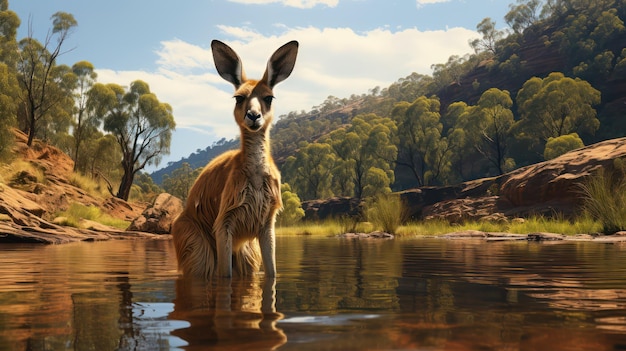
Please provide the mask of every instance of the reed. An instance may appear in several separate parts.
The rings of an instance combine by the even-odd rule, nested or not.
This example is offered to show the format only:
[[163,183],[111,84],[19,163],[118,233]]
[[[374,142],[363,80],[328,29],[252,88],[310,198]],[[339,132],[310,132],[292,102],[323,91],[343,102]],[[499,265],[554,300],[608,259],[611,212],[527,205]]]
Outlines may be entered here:
[[365,211],[367,219],[377,230],[381,230],[385,232],[395,234],[406,218],[406,211],[405,206],[400,197],[400,196],[393,194],[387,194],[383,195],[379,195],[365,202]]
[[589,177],[580,185],[583,198],[583,210],[592,218],[601,223],[602,228],[601,231],[606,234],[611,234],[619,231],[626,230],[626,181],[624,178],[624,168],[620,160],[616,160],[613,169],[610,170],[600,169],[596,174]]

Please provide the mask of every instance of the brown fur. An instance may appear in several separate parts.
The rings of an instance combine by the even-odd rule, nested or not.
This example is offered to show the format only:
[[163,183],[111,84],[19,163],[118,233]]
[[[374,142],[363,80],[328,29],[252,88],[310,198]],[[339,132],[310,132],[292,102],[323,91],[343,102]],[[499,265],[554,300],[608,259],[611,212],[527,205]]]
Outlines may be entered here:
[[276,214],[282,206],[280,187],[280,174],[271,156],[269,132],[273,115],[271,103],[273,86],[289,76],[294,66],[297,53],[298,42],[290,42],[278,49],[269,60],[266,72],[261,80],[247,80],[240,59],[232,49],[218,41],[213,41],[212,46],[215,63],[219,74],[236,87],[235,97],[237,101],[234,112],[235,119],[241,130],[241,148],[218,156],[207,165],[190,190],[185,209],[173,223],[172,231],[179,267],[185,275],[208,278],[215,276],[249,275],[258,271],[262,261],[266,276],[276,276],[274,227]]

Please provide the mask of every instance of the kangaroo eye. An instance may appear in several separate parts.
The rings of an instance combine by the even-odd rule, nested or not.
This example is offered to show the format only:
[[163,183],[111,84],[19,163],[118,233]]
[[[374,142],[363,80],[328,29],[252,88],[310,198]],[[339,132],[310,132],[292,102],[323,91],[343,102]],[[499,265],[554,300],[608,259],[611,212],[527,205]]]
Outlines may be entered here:
[[271,106],[271,104],[274,98],[273,96],[267,96],[263,98],[264,102],[269,106]]
[[246,97],[241,95],[238,95],[234,96],[234,97],[236,101],[236,104],[240,104],[244,102],[245,98]]

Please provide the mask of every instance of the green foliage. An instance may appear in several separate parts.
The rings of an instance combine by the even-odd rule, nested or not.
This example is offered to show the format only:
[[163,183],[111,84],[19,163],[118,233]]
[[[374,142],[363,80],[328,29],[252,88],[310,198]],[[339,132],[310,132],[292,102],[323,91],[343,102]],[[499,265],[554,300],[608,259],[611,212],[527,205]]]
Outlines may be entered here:
[[387,194],[383,195],[378,195],[367,200],[365,206],[365,212],[368,221],[373,224],[376,229],[381,230],[385,232],[394,234],[406,218],[406,209],[404,204],[399,195],[395,194]]
[[536,77],[529,79],[518,93],[517,98],[518,109],[521,115],[520,127],[540,140],[546,140],[551,137],[556,137],[576,132],[594,133],[599,128],[599,121],[596,117],[596,110],[592,107],[600,102],[600,92],[592,87],[589,83],[578,78],[572,79],[558,72],[554,72],[544,79]]
[[72,203],[68,209],[57,213],[57,217],[63,217],[65,220],[60,224],[79,228],[81,227],[80,223],[81,219],[97,222],[106,225],[117,228],[121,230],[125,230],[129,226],[129,222],[114,218],[107,214],[101,212],[99,208],[95,206],[87,206],[77,203]]
[[440,183],[443,179],[450,166],[450,151],[447,139],[442,136],[443,126],[440,113],[440,102],[436,97],[428,98],[421,96],[411,103],[403,102],[397,104],[392,111],[392,117],[398,125],[398,148],[397,165],[409,169],[417,184],[421,186]]
[[54,132],[67,132],[73,105],[72,91],[74,90],[76,82],[75,76],[67,66],[56,64],[56,59],[61,53],[62,46],[69,36],[72,30],[77,24],[72,15],[64,12],[57,12],[52,17],[53,23],[52,36],[56,37],[56,46],[48,47],[52,40],[47,40],[43,45],[31,37],[23,38],[18,44],[19,58],[17,62],[18,81],[23,92],[22,97],[25,113],[22,117],[22,126],[29,136],[27,144],[31,146],[35,136],[45,139],[51,139],[55,136]]
[[581,148],[585,145],[582,140],[577,133],[573,133],[564,135],[554,138],[549,138],[546,144],[544,152],[544,158],[547,160],[553,159],[575,149]]
[[616,63],[614,67],[614,73],[617,78],[625,78],[626,76],[626,48],[625,48],[621,51],[620,55],[616,61]]
[[475,53],[484,52],[488,52],[494,55],[496,54],[496,46],[497,42],[504,38],[505,32],[496,29],[496,22],[491,20],[491,18],[487,17],[482,20],[476,27],[478,32],[482,35],[482,39],[476,39],[470,42],[470,46],[477,52]]
[[169,153],[170,144],[172,131],[175,127],[172,109],[169,104],[160,102],[155,94],[151,93],[148,84],[140,80],[131,83],[129,90],[125,91],[121,86],[114,84],[109,84],[91,98],[97,101],[96,105],[103,105],[102,109],[105,113],[104,118],[104,130],[114,135],[122,151],[122,158],[123,174],[116,196],[122,199],[128,200],[135,173],[151,164],[158,164],[163,153]]
[[333,173],[336,181],[346,184],[354,184],[353,195],[359,198],[366,196],[366,192],[371,195],[388,192],[390,186],[394,180],[393,166],[397,156],[397,146],[393,143],[397,130],[396,123],[391,119],[377,116],[373,114],[355,116],[350,127],[337,129],[330,134],[327,140],[335,154],[335,167],[337,171]]
[[505,20],[509,26],[513,29],[515,33],[522,33],[527,28],[533,25],[541,18],[540,13],[542,0],[517,0],[517,5],[511,4],[509,5],[510,11],[505,16]]
[[[173,171],[171,175],[164,175],[162,185],[165,191],[177,197],[186,202],[189,192],[195,181],[202,171],[202,168],[191,169],[190,163],[184,162],[181,167]],[[146,175],[150,180],[151,183],[153,179]]]
[[331,187],[335,158],[330,145],[323,143],[313,143],[302,146],[295,156],[288,157],[283,168],[283,177],[292,185],[295,192],[301,196],[303,200],[309,200],[323,198],[332,196]]
[[297,194],[291,191],[291,187],[287,183],[281,184],[281,193],[283,205],[283,209],[282,210],[277,217],[277,222],[278,226],[292,226],[298,223],[304,217],[305,213],[302,208],[300,199]]
[[[451,146],[453,169],[458,169],[460,173],[468,168],[477,167],[481,169],[487,169],[489,174],[502,174],[514,168],[515,162],[510,155],[509,148],[512,137],[512,128],[514,121],[512,109],[512,101],[508,91],[491,88],[484,92],[475,106],[469,106],[464,103],[457,103],[451,104],[446,118],[455,122],[448,136],[448,140]],[[464,179],[464,174],[459,175]]]
[[410,75],[400,79],[396,82],[390,85],[387,89],[383,91],[383,95],[391,97],[395,101],[403,101],[410,102],[423,95],[427,95],[429,88],[433,83],[433,78],[429,76],[423,75],[414,72]]
[[606,169],[601,168],[595,175],[589,177],[581,186],[584,201],[583,208],[590,216],[602,224],[602,231],[607,234],[611,234],[626,229],[626,170],[624,166],[624,162],[620,159],[616,159],[613,167]]
[[0,62],[0,161],[7,161],[11,153],[11,148],[13,144],[14,138],[10,129],[16,126],[16,116],[17,108],[16,104],[18,92],[18,83],[15,75],[6,64]]
[[444,220],[432,220],[409,223],[398,228],[398,234],[403,235],[438,235],[469,230],[476,230],[488,232],[501,232],[519,234],[527,234],[539,232],[546,232],[572,235],[598,232],[601,227],[599,223],[587,216],[583,216],[573,219],[565,219],[557,217],[551,218],[540,216],[530,216],[522,221],[500,222],[472,221],[467,221],[461,224],[452,224]]
[[91,138],[97,133],[102,121],[102,116],[94,106],[89,104],[89,92],[94,85],[97,77],[93,66],[90,62],[84,61],[80,61],[72,66],[72,71],[77,79],[77,87],[74,95],[75,105],[75,110],[72,122],[73,138],[73,149],[70,154],[74,161],[74,169],[85,171],[83,162],[81,162],[83,156],[81,152],[85,150],[80,148],[84,141]]
[[510,170],[507,166],[510,162],[508,157],[508,139],[510,139],[510,130],[514,122],[513,114],[511,108],[513,104],[508,91],[503,91],[496,88],[491,88],[483,93],[478,103],[475,112],[477,115],[473,122],[466,125],[467,128],[478,128],[474,134],[480,136],[480,141],[477,142],[475,148],[495,166],[499,174],[503,173]]
[[149,202],[153,200],[159,194],[164,191],[158,185],[154,183],[152,177],[148,174],[144,172],[138,172],[134,179],[133,186],[131,193],[131,198],[141,201]]

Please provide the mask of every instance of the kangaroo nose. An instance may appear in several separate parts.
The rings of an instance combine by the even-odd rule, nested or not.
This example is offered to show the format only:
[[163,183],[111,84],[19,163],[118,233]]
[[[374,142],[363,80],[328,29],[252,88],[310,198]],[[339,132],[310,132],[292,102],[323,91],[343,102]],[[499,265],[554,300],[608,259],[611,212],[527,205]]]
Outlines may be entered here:
[[246,117],[252,121],[256,121],[257,119],[261,117],[261,115],[257,113],[250,110],[246,113]]

